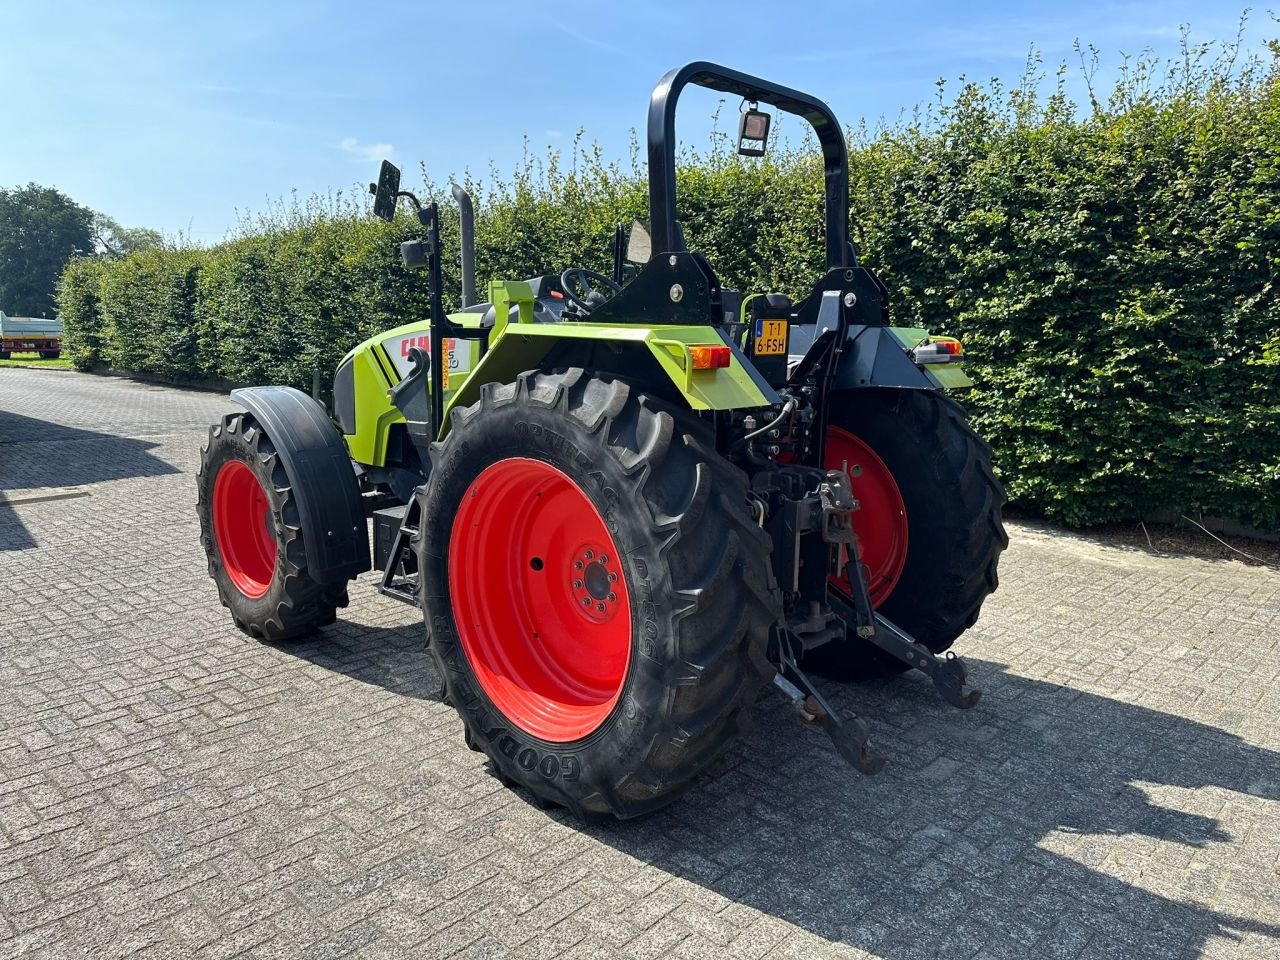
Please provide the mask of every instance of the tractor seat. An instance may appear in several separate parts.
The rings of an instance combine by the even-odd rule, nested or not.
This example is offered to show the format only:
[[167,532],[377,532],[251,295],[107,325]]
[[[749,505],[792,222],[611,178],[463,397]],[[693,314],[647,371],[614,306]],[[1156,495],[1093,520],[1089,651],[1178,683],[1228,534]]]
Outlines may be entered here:
[[[534,323],[552,323],[560,321],[565,304],[557,275],[547,275],[528,279],[534,298]],[[471,305],[462,309],[462,313],[482,313],[481,328],[489,329],[493,327],[496,319],[493,304],[488,302]],[[513,322],[518,321],[518,308],[512,306],[509,319]]]

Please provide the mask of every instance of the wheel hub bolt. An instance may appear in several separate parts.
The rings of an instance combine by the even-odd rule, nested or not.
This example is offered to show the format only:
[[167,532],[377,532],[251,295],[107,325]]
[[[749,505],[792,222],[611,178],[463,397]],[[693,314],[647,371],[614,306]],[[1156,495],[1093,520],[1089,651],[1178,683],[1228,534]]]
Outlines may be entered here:
[[614,586],[619,578],[619,574],[608,569],[610,555],[601,549],[599,544],[591,545],[582,544],[577,548],[568,580],[571,585],[572,602],[579,603],[589,618],[597,622],[604,622],[616,614],[619,608],[619,594]]

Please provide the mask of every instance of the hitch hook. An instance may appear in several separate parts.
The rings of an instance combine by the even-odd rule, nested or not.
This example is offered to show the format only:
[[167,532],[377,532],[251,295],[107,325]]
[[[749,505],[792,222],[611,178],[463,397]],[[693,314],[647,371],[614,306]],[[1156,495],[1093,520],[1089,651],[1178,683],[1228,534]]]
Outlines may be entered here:
[[875,613],[875,621],[880,629],[870,638],[872,643],[929,676],[938,694],[949,703],[959,709],[969,709],[977,704],[981,696],[981,690],[966,688],[967,669],[962,660],[950,651],[940,657],[929,650],[881,614]]
[[843,720],[786,652],[781,652],[781,667],[773,677],[773,686],[787,698],[806,725],[819,726],[826,732],[840,756],[867,776],[877,773],[884,767],[885,760],[871,751],[871,728],[867,721],[859,717]]

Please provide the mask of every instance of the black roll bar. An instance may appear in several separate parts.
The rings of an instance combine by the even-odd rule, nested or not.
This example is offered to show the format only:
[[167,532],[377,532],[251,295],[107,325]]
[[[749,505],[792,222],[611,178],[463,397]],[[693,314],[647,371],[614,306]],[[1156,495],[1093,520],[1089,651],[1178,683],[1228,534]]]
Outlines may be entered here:
[[826,241],[827,269],[851,266],[848,236],[848,166],[847,149],[842,129],[828,106],[811,95],[709,62],[696,61],[666,73],[655,88],[651,98],[647,131],[650,211],[653,256],[687,249],[676,223],[675,136],[675,116],[678,97],[688,83],[739,96],[750,101],[763,102],[806,119],[817,134],[824,156]]

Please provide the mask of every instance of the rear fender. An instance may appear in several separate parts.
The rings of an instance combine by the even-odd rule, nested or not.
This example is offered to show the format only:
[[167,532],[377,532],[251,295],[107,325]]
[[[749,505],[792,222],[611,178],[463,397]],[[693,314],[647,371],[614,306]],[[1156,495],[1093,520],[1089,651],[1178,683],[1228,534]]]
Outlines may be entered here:
[[[584,366],[625,376],[629,370],[640,368],[657,371],[665,379],[669,395],[680,400],[692,410],[725,410],[766,406],[780,403],[778,396],[736,345],[726,341],[714,326],[657,326],[565,322],[550,324],[508,323],[466,382],[450,399],[449,408],[475,403],[485,383],[514,381],[521,372],[546,366],[554,348],[554,366]],[[729,367],[705,370],[693,369],[692,345],[726,345],[732,353]],[[442,434],[447,433],[450,419],[446,416]]]
[[871,326],[850,326],[831,390],[842,390],[877,387],[929,390],[960,389],[972,386],[972,382],[957,363],[921,365],[914,362],[910,351],[930,336],[924,328],[906,328]]
[[342,437],[319,402],[292,387],[262,386],[233,390],[230,398],[251,413],[267,434],[288,475],[302,526],[308,575],[320,583],[343,583],[371,567],[365,512],[354,469]]

